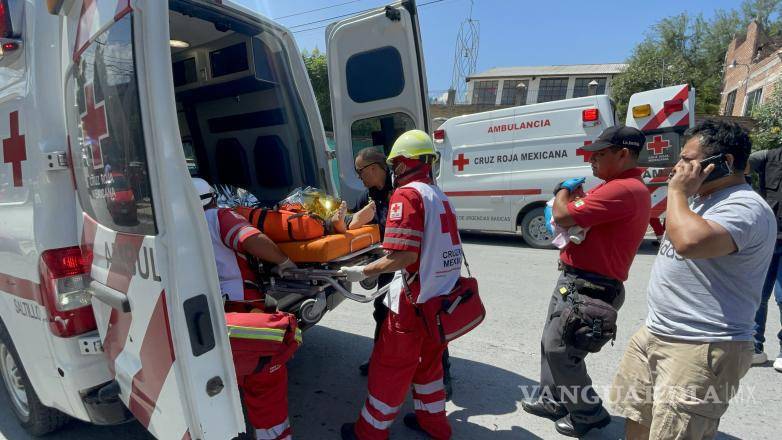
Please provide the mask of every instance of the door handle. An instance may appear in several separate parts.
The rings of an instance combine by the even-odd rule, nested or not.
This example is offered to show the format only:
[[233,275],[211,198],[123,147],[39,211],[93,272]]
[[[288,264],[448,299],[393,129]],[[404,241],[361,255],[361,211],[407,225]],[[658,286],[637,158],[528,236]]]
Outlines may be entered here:
[[93,297],[115,309],[124,313],[129,313],[131,309],[127,296],[121,292],[99,283],[96,281],[91,281],[89,286],[88,291]]

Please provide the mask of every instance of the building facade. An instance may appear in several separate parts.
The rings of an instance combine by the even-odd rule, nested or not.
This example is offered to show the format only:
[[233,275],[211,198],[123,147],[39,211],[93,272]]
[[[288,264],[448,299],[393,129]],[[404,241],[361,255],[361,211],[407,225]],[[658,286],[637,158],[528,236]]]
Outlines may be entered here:
[[752,22],[748,27],[745,35],[740,35],[733,39],[728,47],[725,58],[723,84],[720,109],[721,114],[727,116],[751,116],[753,109],[764,102],[771,93],[782,75],[782,40],[778,37],[769,37],[760,24]]
[[612,79],[626,68],[627,64],[613,63],[611,64],[592,64],[549,66],[537,66],[494,68],[467,78],[467,91],[466,102],[471,105],[484,106],[505,106],[524,105],[599,94],[610,94]]

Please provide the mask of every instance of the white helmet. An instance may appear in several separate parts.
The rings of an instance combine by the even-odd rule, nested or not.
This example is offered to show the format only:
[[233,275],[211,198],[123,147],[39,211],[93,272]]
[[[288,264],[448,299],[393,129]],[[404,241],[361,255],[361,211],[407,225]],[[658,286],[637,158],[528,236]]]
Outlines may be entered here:
[[213,188],[205,180],[201,178],[193,177],[192,180],[195,189],[201,200],[202,208],[208,205],[216,198],[216,194]]

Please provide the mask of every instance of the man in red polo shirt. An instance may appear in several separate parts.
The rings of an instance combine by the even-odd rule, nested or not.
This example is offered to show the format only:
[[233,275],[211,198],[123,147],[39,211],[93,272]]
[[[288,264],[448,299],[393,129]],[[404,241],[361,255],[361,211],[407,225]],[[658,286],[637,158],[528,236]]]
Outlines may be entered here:
[[555,188],[556,197],[553,208],[553,219],[559,226],[566,227],[577,225],[589,230],[582,244],[571,243],[560,252],[560,267],[562,271],[550,302],[541,343],[541,392],[537,398],[522,402],[523,409],[529,413],[555,420],[558,433],[579,438],[593,428],[601,428],[609,424],[611,419],[593,388],[583,360],[590,351],[573,342],[573,329],[566,318],[575,298],[580,295],[599,300],[609,307],[619,309],[624,301],[624,281],[649,224],[651,201],[649,192],[641,179],[642,172],[637,166],[638,156],[645,143],[645,137],[639,130],[629,127],[612,127],[605,130],[593,144],[584,149],[593,152],[590,160],[594,176],[606,180],[581,198],[583,178],[566,180]]

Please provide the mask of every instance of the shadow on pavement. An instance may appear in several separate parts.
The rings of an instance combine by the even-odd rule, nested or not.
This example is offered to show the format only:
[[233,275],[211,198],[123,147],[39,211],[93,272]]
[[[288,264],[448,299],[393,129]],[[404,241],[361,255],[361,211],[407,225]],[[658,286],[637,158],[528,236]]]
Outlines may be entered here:
[[[358,375],[358,366],[367,359],[372,347],[371,338],[335,330],[319,325],[305,333],[303,347],[290,364],[290,406],[294,435],[299,438],[339,438],[339,429],[342,423],[355,421],[366,397],[366,378]],[[452,403],[461,408],[449,413],[455,439],[532,439],[540,438],[521,427],[515,427],[511,430],[495,431],[483,419],[483,426],[470,422],[469,418],[483,416],[497,416],[516,413],[522,394],[522,387],[533,388],[537,383],[518,374],[489,365],[452,357],[452,374],[454,378],[454,397]],[[391,429],[391,438],[420,439],[426,438],[407,429],[401,422],[401,415],[412,410],[409,397]],[[321,361],[328,353],[330,362]]]

